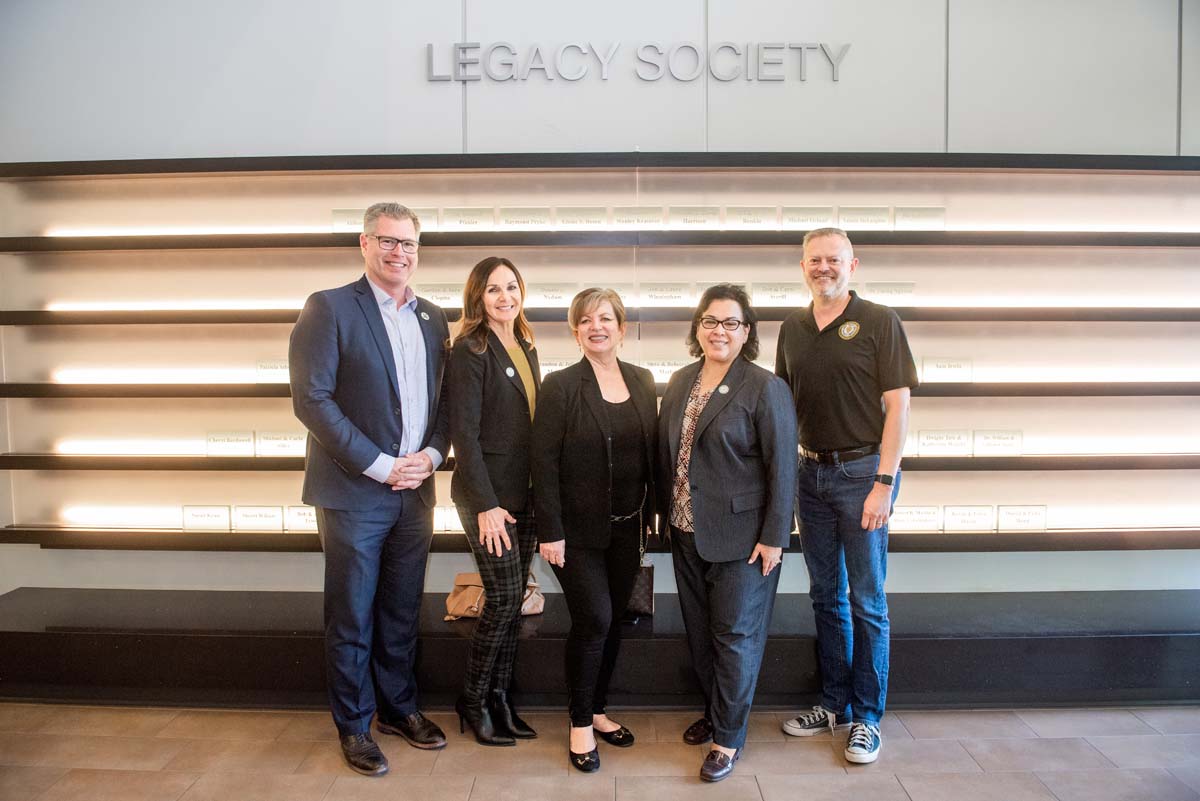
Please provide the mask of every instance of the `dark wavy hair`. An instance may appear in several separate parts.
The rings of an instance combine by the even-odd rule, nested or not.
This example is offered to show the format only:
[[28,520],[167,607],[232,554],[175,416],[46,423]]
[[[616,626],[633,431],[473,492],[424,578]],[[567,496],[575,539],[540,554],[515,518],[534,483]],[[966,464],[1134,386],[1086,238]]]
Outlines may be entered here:
[[491,273],[501,266],[509,267],[516,278],[521,297],[521,308],[514,322],[514,332],[517,338],[532,343],[533,333],[525,314],[524,304],[526,295],[525,283],[519,271],[511,261],[502,257],[490,256],[477,263],[469,274],[464,286],[462,315],[455,341],[466,338],[473,352],[482,353],[486,350],[489,326],[483,299]]
[[701,319],[710,305],[716,300],[731,300],[739,304],[742,310],[743,321],[748,327],[748,336],[739,355],[749,361],[754,361],[759,355],[758,317],[752,307],[749,296],[744,287],[736,284],[722,283],[708,287],[703,294],[692,317],[690,329],[686,339],[686,343],[692,356],[698,357],[703,355],[703,351],[698,341],[697,332]]

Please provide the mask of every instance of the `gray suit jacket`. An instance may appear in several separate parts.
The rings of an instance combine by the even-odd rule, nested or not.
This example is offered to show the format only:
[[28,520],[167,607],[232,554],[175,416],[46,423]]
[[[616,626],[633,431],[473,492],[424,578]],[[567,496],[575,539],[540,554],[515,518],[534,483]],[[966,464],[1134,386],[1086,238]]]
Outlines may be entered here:
[[[399,396],[394,357],[376,298],[365,276],[352,284],[310,295],[292,333],[288,353],[294,413],[309,431],[302,500],[311,505],[343,510],[370,510],[386,500],[392,488],[361,474],[382,453],[399,456],[404,411]],[[413,451],[432,447],[445,456],[449,447],[449,426],[443,382],[449,339],[448,320],[440,307],[418,298],[417,314],[425,345],[429,404],[424,440]],[[432,476],[417,491],[428,507],[436,502]]]
[[[722,384],[711,396],[697,423],[689,469],[696,547],[700,556],[711,563],[749,558],[756,543],[786,548],[793,526],[797,460],[797,432],[793,399],[786,384],[767,370],[739,357],[731,366]],[[685,409],[689,393],[702,366],[703,359],[677,371],[668,384],[660,407],[657,465],[661,532],[666,532],[670,519],[671,501]]]

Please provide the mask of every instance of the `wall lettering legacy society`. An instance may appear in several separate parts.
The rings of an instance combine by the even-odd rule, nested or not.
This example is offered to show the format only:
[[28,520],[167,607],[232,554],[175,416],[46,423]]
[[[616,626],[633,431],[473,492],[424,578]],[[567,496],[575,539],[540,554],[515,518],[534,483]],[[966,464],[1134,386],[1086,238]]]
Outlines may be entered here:
[[524,81],[531,79],[577,81],[588,79],[607,81],[615,70],[630,70],[641,80],[650,82],[665,79],[683,82],[695,81],[707,72],[717,81],[806,81],[810,78],[839,81],[842,64],[851,47],[849,43],[837,45],[819,42],[719,42],[706,48],[690,41],[667,45],[659,42],[643,42],[629,48],[621,43],[601,44],[580,41],[554,46],[531,45],[523,48],[503,41],[485,44],[478,42],[458,42],[445,46],[426,44],[426,75],[429,82]]

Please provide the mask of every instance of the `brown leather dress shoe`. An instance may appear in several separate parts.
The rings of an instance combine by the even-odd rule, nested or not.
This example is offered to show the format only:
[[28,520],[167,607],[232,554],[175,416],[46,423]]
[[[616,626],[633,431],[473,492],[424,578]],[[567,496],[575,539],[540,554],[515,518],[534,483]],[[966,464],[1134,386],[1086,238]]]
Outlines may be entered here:
[[349,766],[357,772],[367,775],[382,775],[388,772],[388,761],[372,738],[369,733],[360,733],[340,737],[340,743],[343,755]]
[[735,764],[740,756],[740,751],[731,757],[717,750],[711,750],[706,757],[700,769],[700,779],[707,782],[719,782],[731,774]]
[[418,711],[397,721],[391,722],[376,718],[377,728],[381,733],[399,735],[414,747],[426,750],[437,750],[445,747],[447,741],[444,732],[434,723],[424,716],[422,712]]
[[714,728],[710,720],[706,718],[701,718],[689,726],[683,734],[683,738],[684,742],[690,745],[699,745],[711,741],[714,733]]

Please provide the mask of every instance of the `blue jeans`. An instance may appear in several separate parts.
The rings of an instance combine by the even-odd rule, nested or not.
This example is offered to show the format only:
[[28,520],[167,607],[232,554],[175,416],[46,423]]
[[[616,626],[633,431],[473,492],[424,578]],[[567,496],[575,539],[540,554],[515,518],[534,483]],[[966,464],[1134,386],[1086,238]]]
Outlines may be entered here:
[[[842,463],[826,464],[800,457],[796,503],[804,556],[808,570],[818,639],[818,656],[822,679],[822,706],[842,720],[879,725],[884,711],[888,679],[890,626],[884,584],[886,576],[888,533],[887,525],[868,531],[861,527],[863,505],[873,486],[879,463],[878,454]],[[898,472],[891,496],[893,505],[901,484]]]

